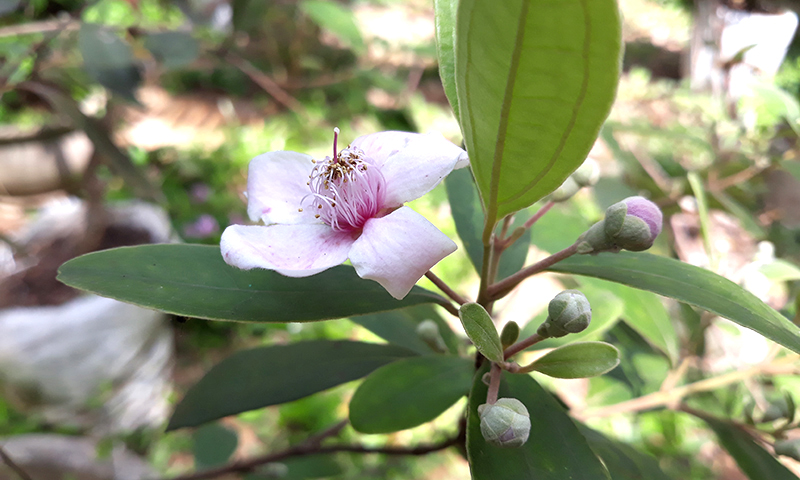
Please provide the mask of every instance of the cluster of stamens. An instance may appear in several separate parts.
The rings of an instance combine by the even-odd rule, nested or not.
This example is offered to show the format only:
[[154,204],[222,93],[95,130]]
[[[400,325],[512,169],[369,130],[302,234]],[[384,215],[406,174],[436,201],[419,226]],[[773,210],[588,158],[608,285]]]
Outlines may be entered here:
[[339,152],[335,151],[339,132],[336,128],[334,140],[334,158],[328,157],[321,161],[313,161],[314,165],[307,184],[312,192],[302,199],[303,208],[315,209],[315,216],[336,230],[343,231],[359,230],[369,218],[374,217],[382,207],[385,189],[385,181],[380,171],[360,148],[349,146]]

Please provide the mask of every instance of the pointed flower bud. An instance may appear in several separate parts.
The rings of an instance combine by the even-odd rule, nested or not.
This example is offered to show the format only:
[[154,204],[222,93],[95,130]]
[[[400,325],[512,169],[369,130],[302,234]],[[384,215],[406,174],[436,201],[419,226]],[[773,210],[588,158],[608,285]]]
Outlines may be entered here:
[[537,334],[545,338],[552,337],[562,337],[570,333],[577,333],[583,331],[589,326],[591,319],[591,307],[585,296],[579,290],[565,290],[556,295],[551,301],[548,306],[548,316],[546,320],[537,330]]
[[550,199],[554,202],[563,202],[567,200],[577,193],[581,187],[571,176],[564,181],[562,185],[555,190],[551,195]]
[[590,158],[587,158],[584,162],[571,176],[578,185],[582,187],[587,187],[594,186],[598,181],[600,177],[600,170],[597,162]]
[[417,335],[428,345],[435,351],[440,352],[446,352],[447,348],[438,326],[434,320],[426,319],[420,322],[416,328]]
[[640,196],[634,196],[612,205],[607,209],[604,220],[597,223],[578,238],[578,254],[597,253],[605,251],[617,252],[623,249],[634,251],[643,251],[651,247],[655,239],[661,233],[663,218],[661,211],[654,203]]
[[531,427],[530,416],[524,404],[515,398],[500,398],[493,404],[483,404],[478,407],[478,412],[480,416],[480,426],[482,434],[487,443],[501,447],[520,447],[527,441]]

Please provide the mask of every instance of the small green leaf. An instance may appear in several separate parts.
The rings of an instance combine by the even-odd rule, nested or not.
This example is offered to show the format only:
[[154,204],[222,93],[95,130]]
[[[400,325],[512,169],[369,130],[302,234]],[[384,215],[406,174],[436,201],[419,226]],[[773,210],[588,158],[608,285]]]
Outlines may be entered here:
[[195,459],[195,466],[199,469],[204,469],[223,465],[227,462],[236,449],[238,444],[238,434],[219,424],[213,423],[202,427],[196,430],[193,435],[193,452]]
[[145,38],[144,45],[152,54],[155,59],[163,64],[164,68],[171,69],[178,68],[189,64],[195,60],[199,53],[199,48],[197,42],[190,33],[178,31],[171,31],[148,34]]
[[302,278],[289,278],[272,271],[254,269],[246,271],[229,266],[223,260],[218,247],[180,244],[163,244],[118,248],[91,253],[71,260],[60,267],[57,279],[70,286],[126,302],[183,316],[219,320],[266,322],[314,321],[389,310],[427,302],[436,302],[440,297],[416,286],[402,301],[394,300],[378,283],[359,278],[351,266],[338,266],[313,276]]
[[[464,168],[454,171],[444,179],[449,201],[457,232],[476,271],[480,272],[482,266],[483,250],[483,243],[481,237],[484,226],[484,217],[478,191],[469,169]],[[531,230],[527,228],[520,238],[503,252],[498,267],[498,278],[502,279],[520,270],[524,265],[530,245],[531,237]],[[515,218],[508,232],[513,232],[515,228],[522,226],[527,219],[521,211]],[[499,225],[495,232],[499,235],[501,229]]]
[[752,480],[799,480],[792,472],[758,444],[750,435],[739,428],[724,421],[701,414],[700,418],[708,424],[718,437],[720,445],[733,457],[742,471]]
[[190,388],[175,410],[168,426],[168,430],[198,425],[227,416],[272,405],[293,401],[340,384],[361,378],[381,366],[414,355],[411,351],[397,346],[346,341],[331,341],[319,340],[255,348],[235,353],[211,369],[200,381]]
[[504,327],[501,333],[501,343],[503,348],[507,348],[515,343],[519,337],[520,332],[520,328],[518,324],[513,321],[509,321]]
[[427,319],[433,320],[439,326],[439,331],[447,346],[450,353],[457,354],[460,341],[449,325],[438,313],[432,305],[422,304],[398,310],[357,316],[350,318],[351,321],[367,329],[376,335],[393,344],[407,348],[421,354],[427,354],[436,353],[431,347],[420,338],[416,330],[418,324]]
[[461,306],[459,310],[459,316],[467,334],[480,353],[493,362],[500,362],[504,361],[502,344],[495,326],[490,316],[482,306],[476,303],[468,303]]
[[474,369],[472,360],[454,356],[435,355],[412,358],[397,361],[382,367],[370,374],[356,391],[351,400],[349,417],[353,428],[362,433],[388,433],[411,428],[434,419],[469,391]]
[[710,260],[711,265],[716,265],[716,261],[714,257],[714,251],[711,247],[711,225],[709,217],[709,211],[706,193],[702,179],[697,172],[691,171],[687,174],[687,179],[697,202],[698,217],[705,251]]
[[583,342],[573,343],[559,347],[541,357],[531,364],[523,369],[523,371],[537,371],[548,376],[567,379],[592,377],[604,374],[616,367],[620,361],[619,351],[613,346],[607,343],[599,341],[595,342]]
[[774,259],[774,260],[759,267],[758,271],[768,278],[770,280],[776,282],[800,280],[800,268],[789,262],[781,259]]
[[489,445],[481,435],[480,420],[477,410],[479,405],[486,403],[487,387],[481,380],[483,374],[488,371],[489,362],[485,362],[474,378],[469,398],[467,422],[467,451],[473,480],[516,480],[525,479],[548,480],[563,480],[567,479],[598,480],[610,479],[608,473],[566,412],[529,374],[504,374],[498,395],[502,398],[516,398],[525,405],[530,414],[531,426],[529,439],[523,446],[516,448],[504,448]]
[[761,301],[751,293],[738,285],[712,272],[676,260],[645,253],[621,252],[617,254],[603,253],[595,256],[587,255],[573,256],[551,267],[552,271],[597,277],[666,296],[709,311],[749,328],[800,354],[800,328]]
[[84,68],[89,75],[96,81],[113,92],[131,101],[136,102],[135,91],[141,82],[141,75],[134,61],[134,57],[130,45],[110,29],[98,24],[88,23],[82,23],[78,36],[78,47],[83,58]]
[[300,3],[301,10],[305,13],[316,23],[321,27],[334,35],[346,45],[357,52],[363,52],[366,47],[354,15],[352,11],[341,4],[328,0],[305,0]]
[[455,42],[456,16],[458,8],[458,0],[434,0],[436,41],[438,58],[439,72],[445,93],[452,108],[456,119],[459,119],[458,98],[456,94],[455,65]]
[[457,12],[455,73],[461,125],[471,162],[490,224],[533,203],[558,187],[586,158],[609,111],[615,95],[620,70],[621,24],[615,0],[505,0],[499,3],[477,0],[461,0]]

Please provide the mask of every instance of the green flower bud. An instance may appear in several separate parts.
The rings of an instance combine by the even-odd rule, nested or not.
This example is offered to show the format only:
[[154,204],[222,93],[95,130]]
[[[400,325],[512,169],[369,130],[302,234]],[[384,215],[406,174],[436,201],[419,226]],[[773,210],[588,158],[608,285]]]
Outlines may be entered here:
[[598,164],[592,158],[588,158],[571,176],[580,187],[589,187],[595,185],[598,181],[600,177],[600,170]]
[[570,176],[565,180],[561,186],[552,193],[550,199],[554,202],[562,202],[567,200],[580,190],[581,186]]
[[796,438],[794,439],[789,439],[777,441],[774,445],[774,450],[777,455],[782,455],[787,456],[796,460],[800,461],[800,438]]
[[426,319],[419,323],[416,329],[417,335],[428,345],[435,351],[440,352],[447,352],[447,347],[440,332],[439,327],[436,322],[430,319]]
[[527,441],[531,427],[530,416],[524,404],[515,398],[499,398],[495,404],[483,404],[478,407],[478,412],[480,416],[480,426],[482,435],[487,442],[493,445],[503,447],[520,447]]
[[565,290],[556,295],[550,302],[548,306],[548,316],[546,320],[537,330],[537,334],[545,338],[552,337],[562,337],[570,333],[577,333],[583,331],[589,326],[591,319],[591,307],[587,299],[580,291],[574,290]]
[[577,239],[578,253],[597,253],[605,251],[617,252],[623,249],[634,251],[642,251],[651,247],[655,239],[661,231],[663,219],[660,209],[654,204],[643,197],[635,196],[624,200],[608,207],[604,220],[594,225]]
[[508,346],[512,345],[516,342],[519,337],[520,332],[520,328],[518,324],[513,321],[509,321],[504,327],[500,336],[503,348],[507,348]]

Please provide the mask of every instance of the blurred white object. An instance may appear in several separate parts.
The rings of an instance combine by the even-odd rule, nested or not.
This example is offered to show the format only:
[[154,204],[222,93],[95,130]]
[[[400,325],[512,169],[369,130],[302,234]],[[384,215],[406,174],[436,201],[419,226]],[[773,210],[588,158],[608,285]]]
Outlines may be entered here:
[[[156,477],[156,473],[145,461],[123,447],[115,447],[106,458],[98,458],[98,445],[91,439],[52,434],[27,434],[0,440],[5,451],[24,472],[33,480],[65,480],[69,479],[92,480],[141,480]],[[0,461],[0,480],[18,480],[18,476],[9,470]]]
[[172,351],[172,333],[163,314],[102,297],[84,295],[59,306],[11,308],[0,312],[0,382],[6,395],[24,409],[38,411],[48,422],[81,426],[102,434],[160,426],[166,419],[169,406],[166,398],[169,393]]

